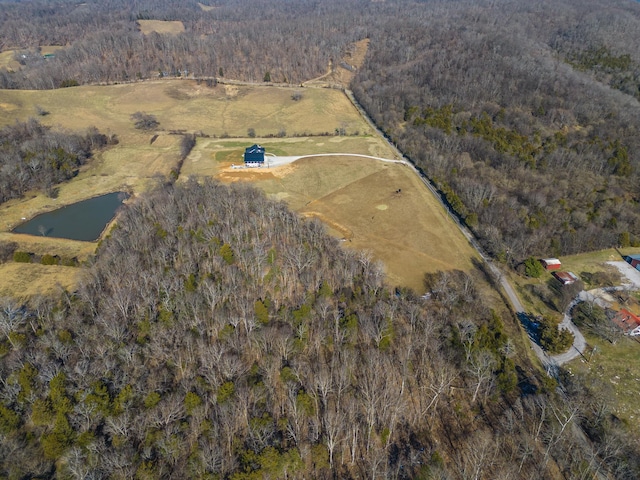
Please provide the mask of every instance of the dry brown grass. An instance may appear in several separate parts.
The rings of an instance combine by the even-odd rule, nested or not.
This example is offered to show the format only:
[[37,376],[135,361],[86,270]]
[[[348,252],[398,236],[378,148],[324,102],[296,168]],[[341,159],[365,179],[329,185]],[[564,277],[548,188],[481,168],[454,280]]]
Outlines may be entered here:
[[16,71],[20,69],[20,63],[14,60],[14,56],[15,50],[8,50],[6,51],[0,52],[0,69],[4,68],[5,69],[11,72]]
[[[423,272],[456,268],[469,269],[474,252],[436,201],[416,176],[405,167],[361,158],[330,157],[309,159],[271,170],[237,171],[229,168],[232,163],[241,163],[244,148],[254,142],[262,143],[269,152],[278,155],[353,153],[392,158],[394,154],[382,139],[375,136],[343,93],[338,90],[310,88],[302,89],[302,99],[295,101],[290,98],[295,89],[280,87],[249,87],[222,85],[212,88],[186,80],[160,80],[126,85],[77,87],[50,91],[0,91],[0,125],[29,118],[38,104],[51,113],[41,119],[44,123],[78,131],[95,124],[102,132],[117,135],[121,143],[98,154],[73,181],[61,185],[57,199],[35,194],[0,206],[0,238],[18,241],[22,250],[81,257],[91,254],[95,244],[62,240],[38,239],[6,233],[22,219],[97,195],[120,190],[138,194],[147,190],[158,175],[166,176],[177,165],[180,136],[166,134],[170,130],[181,130],[215,136],[245,136],[248,128],[254,128],[258,137],[229,139],[201,138],[184,164],[180,176],[198,175],[213,176],[225,181],[251,181],[274,197],[284,199],[301,214],[321,218],[336,236],[345,238],[349,247],[372,250],[374,257],[385,262],[390,284],[407,285],[421,292]],[[147,133],[135,130],[129,116],[138,110],[155,115],[160,123],[159,131]],[[332,133],[339,128],[347,129],[348,136],[316,136],[325,132]],[[288,136],[284,138],[260,138],[260,135],[274,135],[284,129]],[[154,142],[149,142],[154,134],[160,135]]]
[[184,32],[185,30],[184,24],[180,21],[171,21],[149,20],[138,20],[140,30],[143,34],[147,35],[153,32],[164,34],[176,35]]
[[302,159],[290,165],[270,169],[222,170],[216,177],[224,181],[250,181],[274,198],[286,201],[293,209],[306,216],[319,218],[328,226],[331,233],[345,240],[344,245],[350,248],[371,251],[375,259],[384,262],[389,284],[407,286],[419,292],[424,292],[422,279],[425,272],[456,269],[470,270],[476,254],[440,205],[415,174],[405,166],[354,157],[328,157]]
[[46,295],[55,293],[61,287],[65,289],[72,289],[76,285],[79,278],[82,274],[82,270],[75,267],[53,266],[48,266],[37,264],[11,263],[0,264],[0,296],[10,296],[21,299],[26,299],[31,296],[38,294]]
[[42,55],[53,54],[65,48],[64,46],[56,45],[51,45],[47,46],[40,46],[40,52]]
[[51,113],[42,119],[46,124],[59,125],[72,129],[82,129],[94,124],[102,131],[116,133],[124,143],[133,135],[133,144],[139,144],[138,132],[133,130],[130,115],[138,110],[155,115],[163,130],[183,130],[218,136],[246,136],[249,128],[253,128],[258,136],[276,135],[283,129],[288,136],[308,134],[315,135],[327,132],[333,134],[337,128],[344,128],[349,133],[372,134],[370,129],[344,94],[338,90],[320,89],[302,89],[302,99],[296,102],[290,98],[296,89],[283,87],[248,87],[225,85],[210,88],[191,80],[157,80],[124,85],[76,87],[51,91],[0,91],[0,125],[12,123],[16,120],[24,120],[33,114],[35,105],[39,105]]

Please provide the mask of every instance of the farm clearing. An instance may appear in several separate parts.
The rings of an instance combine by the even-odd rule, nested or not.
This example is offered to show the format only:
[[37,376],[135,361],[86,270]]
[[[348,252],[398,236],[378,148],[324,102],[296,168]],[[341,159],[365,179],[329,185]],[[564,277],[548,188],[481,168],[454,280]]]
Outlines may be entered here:
[[[453,269],[470,270],[475,253],[434,197],[408,167],[363,158],[330,156],[339,153],[361,154],[393,159],[394,153],[382,138],[375,135],[345,95],[340,90],[317,88],[256,87],[220,84],[209,87],[203,82],[188,80],[157,80],[123,85],[77,87],[47,91],[0,91],[0,126],[34,117],[38,106],[50,113],[38,118],[41,123],[60,129],[82,132],[94,125],[104,134],[117,136],[119,143],[96,154],[71,182],[60,184],[56,199],[36,192],[0,205],[0,240],[17,241],[20,250],[56,254],[63,244],[65,256],[86,259],[95,249],[95,243],[75,242],[44,237],[35,239],[10,233],[23,219],[95,196],[115,191],[127,191],[134,197],[145,192],[179,166],[181,137],[183,133],[197,134],[197,143],[182,165],[180,180],[193,175],[214,177],[224,182],[250,181],[273,198],[283,200],[302,215],[322,220],[332,234],[344,240],[346,247],[371,250],[374,259],[384,262],[390,284],[408,286],[419,292],[423,292],[422,278],[425,272]],[[231,164],[241,164],[244,148],[256,142],[265,146],[268,153],[280,156],[299,156],[322,154],[327,157],[302,159],[292,164],[270,169],[232,169]],[[155,131],[135,130],[130,115],[139,111],[154,115],[160,124]],[[41,265],[10,263],[12,271],[0,271],[1,277],[37,275]],[[64,285],[72,284],[67,272],[59,282]]]
[[186,30],[182,21],[172,21],[150,20],[137,20],[141,32],[145,35],[153,33],[175,35],[182,33]]

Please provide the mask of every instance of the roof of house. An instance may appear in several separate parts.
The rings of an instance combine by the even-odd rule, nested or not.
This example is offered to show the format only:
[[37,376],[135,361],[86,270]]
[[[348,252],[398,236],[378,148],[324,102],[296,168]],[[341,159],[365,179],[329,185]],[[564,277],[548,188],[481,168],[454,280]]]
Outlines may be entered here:
[[574,273],[570,272],[565,272],[560,271],[556,272],[553,272],[552,275],[562,282],[564,284],[569,284],[573,283],[578,280],[578,278]]
[[254,145],[245,149],[245,153],[250,154],[260,154],[260,153],[264,154],[265,152],[265,148],[257,144],[254,144]]
[[626,332],[628,332],[640,327],[640,318],[631,312],[625,309],[621,309],[613,319],[614,323],[615,323]]
[[560,265],[561,263],[559,259],[555,258],[548,258],[540,260],[547,265]]

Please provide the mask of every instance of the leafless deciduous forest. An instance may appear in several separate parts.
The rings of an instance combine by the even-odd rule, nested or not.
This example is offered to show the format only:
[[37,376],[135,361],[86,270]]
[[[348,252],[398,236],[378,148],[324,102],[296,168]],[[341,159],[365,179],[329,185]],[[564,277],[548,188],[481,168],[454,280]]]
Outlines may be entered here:
[[[609,411],[606,385],[586,384],[577,376],[561,377],[561,387],[535,369],[507,335],[506,318],[486,305],[477,287],[479,273],[448,272],[426,276],[430,300],[384,287],[382,272],[367,254],[342,249],[316,221],[306,221],[250,188],[193,180],[175,185],[168,181],[126,207],[111,235],[101,243],[77,290],[23,304],[0,298],[0,478],[491,478],[639,478],[639,438]],[[619,1],[424,1],[219,1],[206,11],[193,1],[108,1],[78,3],[63,1],[0,2],[0,47],[17,49],[21,71],[0,71],[1,88],[54,88],[92,82],[116,82],[177,74],[262,81],[267,71],[273,81],[296,83],[319,75],[356,40],[371,38],[368,56],[351,87],[377,124],[436,182],[446,199],[496,257],[515,264],[528,255],[572,252],[639,241],[638,125],[639,7],[635,3]],[[10,174],[38,166],[21,160],[33,132],[39,132],[32,144],[61,146],[70,142],[31,122],[3,130]],[[182,20],[186,32],[176,36],[138,33],[137,19]],[[53,58],[41,58],[38,45],[65,45]]]
[[0,203],[22,196],[27,190],[40,190],[51,196],[55,195],[56,185],[73,177],[77,172],[79,167],[90,158],[92,151],[117,141],[115,137],[109,138],[105,135],[99,133],[95,127],[89,129],[85,136],[53,131],[33,119],[27,122],[19,123],[0,129]]
[[[634,47],[640,39],[640,5],[630,1],[564,0],[558,2],[482,1],[417,2],[398,0],[385,2],[237,1],[213,2],[207,11],[193,1],[114,1],[77,4],[65,1],[1,3],[0,14],[0,48],[18,48],[16,57],[24,67],[13,74],[0,69],[0,88],[53,88],[85,83],[129,81],[163,75],[213,76],[261,82],[268,75],[272,81],[296,84],[325,72],[330,61],[341,58],[351,42],[367,37],[371,39],[369,56],[351,86],[360,102],[394,142],[436,182],[446,199],[495,256],[515,265],[530,255],[559,255],[640,242],[640,228],[638,166],[640,55]],[[136,19],[182,20],[187,30],[178,36],[139,33]],[[52,58],[42,58],[36,47],[53,44],[66,46]]]
[[517,357],[498,315],[482,305],[473,277],[457,271],[429,276],[433,298],[426,303],[405,292],[393,294],[383,287],[381,272],[367,254],[342,249],[317,221],[303,221],[281,204],[268,200],[251,188],[189,182],[181,186],[163,186],[128,207],[109,238],[103,242],[78,291],[53,300],[35,299],[27,308],[4,299],[0,311],[3,353],[0,365],[0,473],[15,478],[32,475],[72,478],[470,478],[555,478],[560,472],[569,477],[608,472],[619,478],[634,478],[639,467],[632,441],[608,412],[602,390],[567,381],[563,398],[559,398],[550,382]]

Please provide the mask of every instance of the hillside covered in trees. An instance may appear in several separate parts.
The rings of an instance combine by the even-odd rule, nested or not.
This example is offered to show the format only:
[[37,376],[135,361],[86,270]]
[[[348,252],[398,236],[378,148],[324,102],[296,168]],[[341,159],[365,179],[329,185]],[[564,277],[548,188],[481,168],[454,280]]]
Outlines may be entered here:
[[[580,375],[561,377],[561,388],[531,365],[519,339],[507,337],[507,315],[489,308],[479,291],[480,273],[445,272],[426,277],[430,299],[416,299],[411,292],[389,290],[370,255],[342,249],[316,221],[305,221],[249,188],[196,181],[163,185],[127,206],[110,236],[102,242],[78,289],[23,304],[0,298],[0,477],[19,478],[640,478],[640,451],[637,436],[609,411],[606,386],[582,382]],[[173,76],[258,82],[268,79],[297,86],[342,60],[354,41],[369,38],[369,52],[351,85],[354,95],[384,132],[433,180],[452,207],[496,258],[515,264],[532,255],[562,254],[640,242],[639,121],[640,5],[624,0],[495,1],[225,0],[0,1],[0,49],[13,49],[21,67],[14,72],[0,68],[0,88],[45,89]],[[2,130],[0,195],[17,196],[27,188],[51,189],[106,139],[93,130],[85,137],[59,134],[32,121]],[[186,32],[177,35],[141,34],[137,20],[182,20]],[[39,46],[61,45],[53,57],[43,58]],[[61,172],[48,169],[60,158]]]
[[518,263],[528,255],[560,255],[640,242],[639,178],[640,58],[634,46],[640,38],[640,5],[636,2],[562,2],[449,2],[434,9],[421,5],[378,35],[373,32],[368,59],[352,86],[359,100],[393,140],[433,179],[457,213],[472,227],[490,253],[499,258]]
[[[640,4],[626,0],[570,0],[534,2],[453,0],[448,2],[399,0],[379,2],[233,0],[198,3],[193,0],[77,2],[50,0],[26,2],[0,2],[0,48],[13,48],[22,67],[14,72],[0,69],[0,88],[53,88],[88,83],[132,81],[166,75],[296,84],[325,73],[329,65],[337,66],[354,41],[370,38],[369,54],[351,86],[357,98],[382,129],[434,182],[492,255],[514,264],[531,255],[560,255],[640,242],[639,183],[640,55],[634,47],[640,40]],[[141,34],[137,20],[182,20],[186,30],[179,35]],[[53,58],[42,58],[39,45],[62,45]]]
[[95,128],[91,128],[83,135],[52,130],[33,119],[26,122],[17,122],[13,125],[0,129],[0,203],[20,197],[29,190],[39,190],[54,197],[56,185],[75,176],[80,166],[87,161],[95,150],[117,141],[113,135],[110,139]]
[[[426,302],[405,293],[393,294],[383,286],[381,272],[366,254],[345,250],[315,221],[303,221],[285,207],[248,188],[191,182],[178,186],[164,186],[129,206],[99,250],[78,291],[53,299],[35,299],[25,308],[4,298],[0,312],[2,359],[0,366],[0,474],[12,478],[311,478],[552,478],[561,473],[568,477],[608,472],[619,478],[632,478],[639,473],[639,457],[596,393],[572,382],[561,400],[548,379],[538,378],[527,362],[519,360],[497,314],[482,305],[473,276],[454,272],[430,276],[434,297]],[[475,322],[463,319],[473,309]]]

